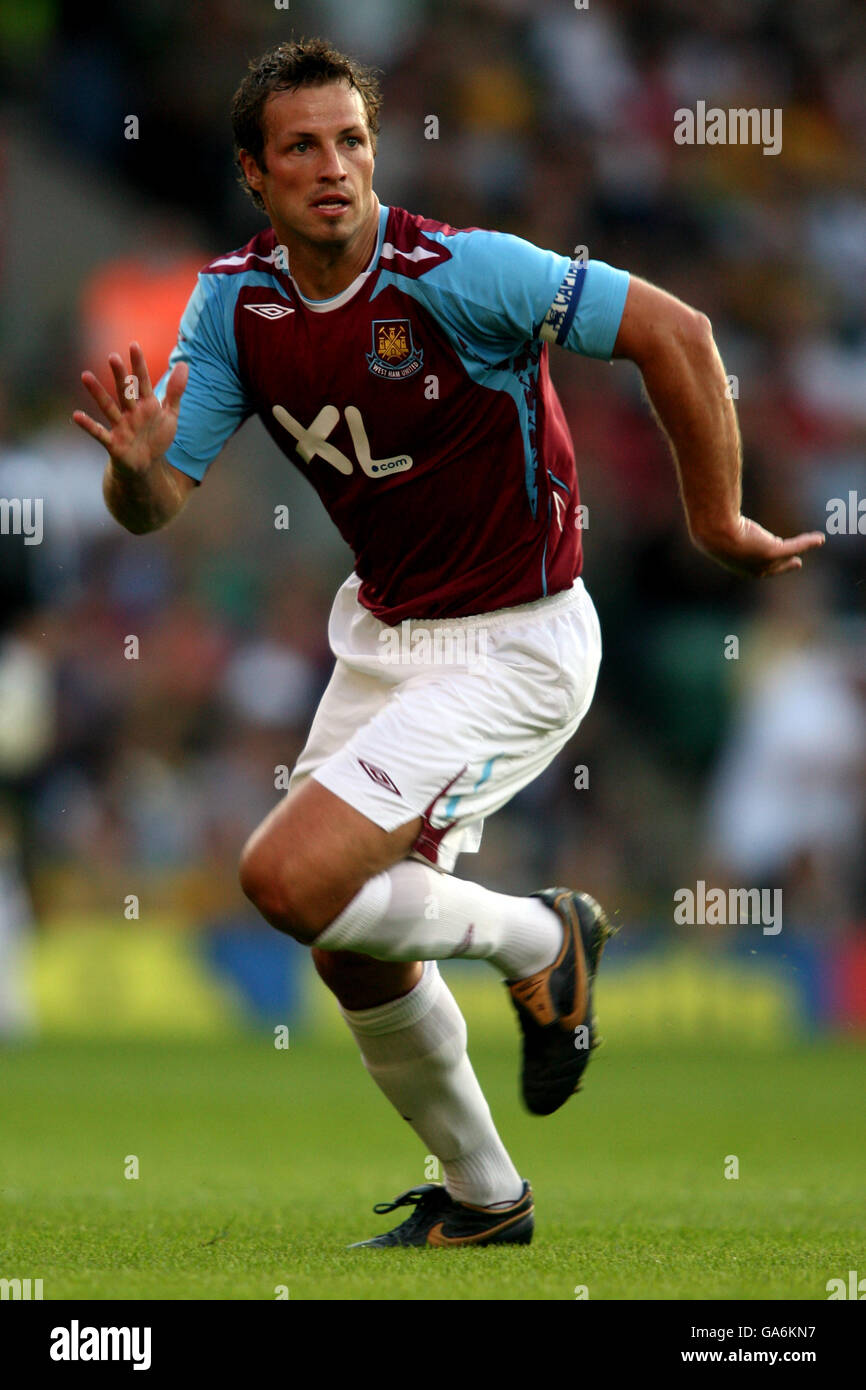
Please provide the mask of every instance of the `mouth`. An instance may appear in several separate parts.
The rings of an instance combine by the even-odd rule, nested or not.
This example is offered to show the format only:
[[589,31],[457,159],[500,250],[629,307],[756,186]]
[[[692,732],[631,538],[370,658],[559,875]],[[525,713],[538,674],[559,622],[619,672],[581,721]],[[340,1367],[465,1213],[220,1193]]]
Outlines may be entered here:
[[327,217],[334,218],[338,217],[345,213],[350,207],[350,200],[346,195],[338,194],[330,194],[320,197],[311,204],[313,210]]

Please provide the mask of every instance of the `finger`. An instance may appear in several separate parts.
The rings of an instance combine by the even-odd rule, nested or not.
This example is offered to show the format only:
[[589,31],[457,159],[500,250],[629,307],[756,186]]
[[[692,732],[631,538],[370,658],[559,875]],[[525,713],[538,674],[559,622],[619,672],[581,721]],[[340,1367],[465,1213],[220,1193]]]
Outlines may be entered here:
[[84,411],[78,410],[72,414],[72,420],[108,450],[110,435],[108,430],[90,417]]
[[125,412],[132,408],[134,401],[128,400],[126,396],[126,378],[127,374],[125,365],[119,354],[113,353],[109,355],[108,361],[115,381],[117,396],[121,411]]
[[177,363],[173,369],[166,384],[164,403],[165,407],[176,412],[179,407],[180,401],[188,381],[188,364],[182,361]]
[[792,538],[785,540],[778,538],[777,552],[779,556],[786,556],[805,552],[819,547],[825,543],[826,538],[824,533],[813,532],[811,533],[804,533]]
[[138,393],[140,398],[144,398],[152,394],[152,385],[143,351],[139,343],[133,341],[130,345],[130,361],[133,374],[138,377]]
[[81,374],[81,380],[109,421],[116,423],[121,419],[121,412],[117,404],[93,373],[86,371]]
[[825,544],[826,540],[826,535],[822,532],[813,532],[800,535],[796,539],[800,544],[801,550],[806,551],[819,548]]
[[761,577],[772,577],[796,570],[802,569],[802,561],[799,556],[774,563],[761,572]]

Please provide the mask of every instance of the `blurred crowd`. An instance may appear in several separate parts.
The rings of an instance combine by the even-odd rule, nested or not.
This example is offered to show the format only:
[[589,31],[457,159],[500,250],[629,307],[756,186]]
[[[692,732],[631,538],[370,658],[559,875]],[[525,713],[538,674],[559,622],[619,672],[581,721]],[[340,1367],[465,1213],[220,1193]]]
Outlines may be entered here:
[[[866,10],[851,0],[722,0],[592,0],[583,10],[563,0],[293,0],[291,10],[219,0],[182,6],[147,0],[115,8],[30,0],[1,6],[4,102],[71,166],[111,184],[112,196],[146,197],[166,217],[194,218],[200,263],[247,240],[262,222],[235,184],[227,106],[247,60],[288,34],[320,33],[385,71],[377,188],[380,198],[459,226],[496,226],[563,253],[575,248],[653,280],[709,314],[731,380],[744,438],[746,512],[780,534],[824,528],[830,499],[866,494]],[[241,908],[234,867],[243,839],[279,796],[277,769],[293,766],[329,672],[327,609],[352,559],[275,450],[246,425],[178,521],[159,534],[133,539],[110,521],[101,502],[99,452],[67,419],[86,400],[77,379],[100,332],[86,273],[66,268],[65,352],[33,374],[45,345],[3,342],[8,392],[0,453],[0,495],[46,498],[43,544],[5,535],[0,545],[5,621],[0,642],[0,776],[3,785],[2,846],[14,845],[36,914],[115,909],[126,893],[201,918]],[[696,879],[785,888],[788,923],[829,932],[866,920],[866,593],[862,533],[834,535],[801,575],[752,585],[711,564],[689,546],[668,450],[647,409],[636,370],[557,355],[552,365],[575,442],[583,500],[589,507],[584,576],[601,614],[606,652],[596,704],[574,741],[552,768],[488,826],[480,856],[459,861],[457,872],[515,892],[572,880],[614,903],[631,922],[671,926],[673,889]],[[784,146],[776,157],[753,147],[676,145],[673,112],[701,100],[709,106],[782,108]],[[118,137],[129,112],[141,119],[137,142]],[[274,505],[291,504],[289,531],[273,526]],[[438,117],[438,140],[424,139],[427,116]],[[106,225],[104,262],[119,254]]]

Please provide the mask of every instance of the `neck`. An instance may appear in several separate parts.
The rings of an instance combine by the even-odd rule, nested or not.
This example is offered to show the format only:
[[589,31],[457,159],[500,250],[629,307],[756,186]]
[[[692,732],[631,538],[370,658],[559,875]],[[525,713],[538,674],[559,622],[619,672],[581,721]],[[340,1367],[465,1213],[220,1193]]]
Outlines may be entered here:
[[276,228],[277,236],[288,248],[289,271],[301,294],[312,300],[328,299],[342,292],[368,267],[378,237],[380,206],[375,196],[369,219],[346,246],[326,246],[283,234]]

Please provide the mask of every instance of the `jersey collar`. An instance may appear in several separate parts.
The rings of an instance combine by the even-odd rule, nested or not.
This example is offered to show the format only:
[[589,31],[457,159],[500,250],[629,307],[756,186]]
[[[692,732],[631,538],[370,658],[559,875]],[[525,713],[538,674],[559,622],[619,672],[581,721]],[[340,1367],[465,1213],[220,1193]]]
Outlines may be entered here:
[[327,313],[340,308],[351,300],[360,290],[377,267],[382,251],[386,227],[390,208],[380,204],[378,233],[372,256],[367,268],[362,272],[339,294],[323,300],[312,300],[303,295],[294,279],[290,276],[295,292],[306,308],[317,313]]

